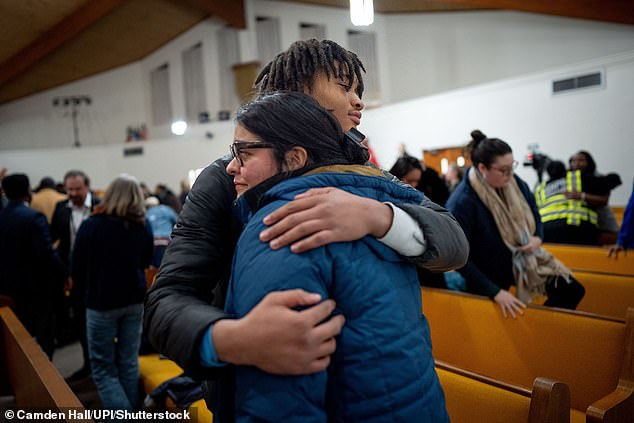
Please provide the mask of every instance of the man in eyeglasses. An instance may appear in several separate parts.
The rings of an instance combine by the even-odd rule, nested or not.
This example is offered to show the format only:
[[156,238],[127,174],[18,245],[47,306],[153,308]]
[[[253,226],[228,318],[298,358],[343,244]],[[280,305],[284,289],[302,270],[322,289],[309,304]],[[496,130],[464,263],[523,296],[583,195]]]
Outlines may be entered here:
[[[290,375],[314,373],[325,369],[336,346],[335,339],[344,323],[344,316],[329,317],[335,306],[334,302],[301,290],[270,293],[243,319],[232,319],[223,312],[224,300],[234,248],[241,229],[232,217],[231,208],[237,194],[232,179],[224,170],[231,157],[227,156],[217,160],[205,169],[192,188],[175,228],[155,284],[146,297],[145,328],[152,343],[163,353],[190,372],[206,379],[212,379],[223,373],[222,363],[252,365],[270,373]],[[289,246],[292,252],[299,253],[333,242],[356,240],[368,235],[375,237],[422,266],[435,271],[443,271],[462,266],[467,259],[468,247],[464,233],[449,212],[426,199],[423,205],[402,208],[365,199],[335,188],[322,188],[305,192],[297,199],[272,213],[263,220],[270,227],[259,235],[273,250]],[[313,39],[294,43],[264,67],[255,82],[258,95],[281,90],[302,91],[310,95],[335,116],[345,132],[357,127],[362,116],[363,66],[357,56],[331,41],[318,41]],[[231,421],[231,417],[213,414],[220,421]]]

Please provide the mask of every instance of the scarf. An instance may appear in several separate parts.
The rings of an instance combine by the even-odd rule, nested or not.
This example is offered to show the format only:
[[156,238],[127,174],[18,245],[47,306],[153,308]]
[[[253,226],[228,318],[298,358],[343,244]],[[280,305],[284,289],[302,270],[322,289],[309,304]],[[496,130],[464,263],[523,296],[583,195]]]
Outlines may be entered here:
[[546,285],[552,282],[556,283],[559,277],[563,277],[570,284],[570,270],[551,254],[541,248],[533,253],[524,253],[517,248],[527,244],[536,227],[535,220],[529,205],[518,186],[514,177],[509,184],[502,188],[494,189],[484,181],[482,176],[476,168],[471,168],[468,174],[469,182],[480,199],[492,214],[498,230],[505,244],[512,254],[512,261],[513,271],[518,297],[521,301],[530,302],[534,297],[546,294]]

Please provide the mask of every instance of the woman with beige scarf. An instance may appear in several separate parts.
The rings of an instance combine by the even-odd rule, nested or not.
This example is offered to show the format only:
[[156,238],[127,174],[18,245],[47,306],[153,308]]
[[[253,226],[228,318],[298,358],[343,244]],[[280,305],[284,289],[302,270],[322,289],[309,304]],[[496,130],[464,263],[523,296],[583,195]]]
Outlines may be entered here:
[[[535,296],[547,295],[546,306],[575,309],[585,294],[584,289],[565,266],[550,254],[541,248],[543,233],[542,226],[535,200],[526,183],[516,176],[513,171],[517,165],[509,145],[500,139],[488,138],[477,129],[471,133],[473,139],[467,146],[473,165],[462,182],[453,193],[446,205],[460,223],[470,243],[470,255],[467,264],[458,270],[466,280],[467,292],[489,296],[499,304],[505,317],[509,313],[515,318]],[[508,291],[511,285],[515,285],[517,296]]]

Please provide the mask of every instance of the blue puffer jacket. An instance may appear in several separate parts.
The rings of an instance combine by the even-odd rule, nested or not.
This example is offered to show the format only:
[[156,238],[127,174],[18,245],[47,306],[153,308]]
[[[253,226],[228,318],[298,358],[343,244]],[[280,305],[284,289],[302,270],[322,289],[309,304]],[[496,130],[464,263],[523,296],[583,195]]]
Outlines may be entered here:
[[[300,254],[292,254],[288,248],[275,251],[259,240],[258,235],[264,228],[262,218],[291,200],[294,196],[311,188],[333,186],[361,196],[394,203],[420,203],[423,194],[415,190],[402,187],[381,178],[348,173],[321,173],[287,180],[273,187],[260,198],[259,207],[248,223],[237,245],[226,306],[227,311],[241,317],[248,313],[268,292],[299,288],[334,299],[337,304],[336,313],[343,313],[347,321],[337,341],[337,349],[327,371],[307,376],[287,377],[268,374],[254,367],[238,366],[236,370],[236,422],[301,422],[448,422],[443,393],[434,368],[428,322],[422,314],[420,289],[414,267],[391,249],[370,236],[354,242],[335,243]],[[242,213],[248,207],[244,197],[237,203]]]

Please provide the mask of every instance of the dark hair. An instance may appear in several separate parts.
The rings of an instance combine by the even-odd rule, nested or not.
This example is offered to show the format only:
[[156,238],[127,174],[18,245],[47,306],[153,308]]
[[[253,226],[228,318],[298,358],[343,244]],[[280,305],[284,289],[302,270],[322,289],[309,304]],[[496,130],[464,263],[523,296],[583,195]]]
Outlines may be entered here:
[[412,156],[404,155],[398,159],[389,171],[393,175],[399,179],[401,179],[411,171],[411,170],[416,169],[423,171],[422,167],[419,160]]
[[584,173],[593,174],[596,172],[596,163],[590,153],[584,150],[581,150],[569,158],[569,166],[570,166],[575,155],[582,155],[586,158],[587,166],[584,172]]
[[88,188],[90,185],[90,181],[86,174],[83,172],[79,170],[69,170],[65,175],[63,180],[64,184],[68,178],[75,177],[79,177],[83,178],[85,184]]
[[364,89],[362,73],[366,71],[356,54],[345,49],[333,41],[327,40],[318,40],[313,38],[294,42],[288,49],[278,54],[261,70],[254,83],[258,96],[277,91],[303,91],[305,87],[311,89],[316,73],[324,71],[329,80],[331,76],[347,81],[349,90],[356,79],[358,84],[356,92],[361,99]]
[[37,191],[47,188],[55,189],[56,188],[56,184],[52,177],[43,177],[40,182],[39,185],[36,190]]
[[6,176],[2,180],[2,188],[5,193],[7,198],[14,201],[23,199],[29,197],[30,193],[30,184],[28,176],[24,174],[14,174]]
[[309,155],[307,165],[342,164],[363,164],[369,159],[369,153],[358,144],[345,138],[338,122],[334,116],[319,105],[317,101],[309,96],[300,92],[279,92],[263,96],[243,106],[237,113],[236,122],[266,142],[273,144],[274,156],[279,166],[284,162],[285,153],[296,146],[304,147]]
[[562,178],[566,176],[566,168],[564,163],[560,161],[551,161],[546,167],[546,171],[549,176],[549,180],[554,180]]
[[495,161],[497,157],[512,153],[512,149],[507,143],[500,139],[496,138],[488,138],[480,130],[476,129],[471,132],[472,140],[467,144],[466,151],[474,165],[476,168],[480,162],[488,168]]

